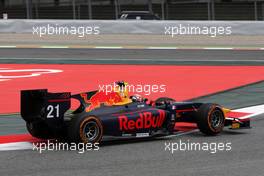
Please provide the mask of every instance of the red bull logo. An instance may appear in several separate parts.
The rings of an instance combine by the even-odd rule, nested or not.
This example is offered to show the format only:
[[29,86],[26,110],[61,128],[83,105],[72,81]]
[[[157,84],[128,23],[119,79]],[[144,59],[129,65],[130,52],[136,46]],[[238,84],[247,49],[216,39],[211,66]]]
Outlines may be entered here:
[[88,112],[92,110],[101,106],[101,104],[103,104],[109,106],[114,105],[116,103],[122,102],[122,97],[118,94],[120,93],[115,92],[111,92],[106,94],[105,92],[99,91],[93,95],[90,99],[87,98],[87,94],[81,94],[81,96],[87,104],[91,104],[87,107],[86,108],[86,112]]
[[158,110],[158,114],[159,115],[155,116],[150,112],[139,113],[139,118],[136,120],[129,120],[127,116],[123,115],[118,117],[119,121],[119,127],[121,131],[133,131],[139,129],[157,128],[161,128],[165,119],[165,112],[161,110]]

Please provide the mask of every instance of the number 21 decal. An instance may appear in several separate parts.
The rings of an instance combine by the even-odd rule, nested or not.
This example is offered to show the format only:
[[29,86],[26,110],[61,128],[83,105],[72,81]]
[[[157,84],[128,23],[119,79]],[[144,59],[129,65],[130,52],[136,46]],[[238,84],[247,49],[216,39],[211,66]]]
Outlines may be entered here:
[[55,106],[51,105],[47,106],[47,112],[48,110],[47,118],[54,118],[55,116],[55,118],[59,117],[59,104]]

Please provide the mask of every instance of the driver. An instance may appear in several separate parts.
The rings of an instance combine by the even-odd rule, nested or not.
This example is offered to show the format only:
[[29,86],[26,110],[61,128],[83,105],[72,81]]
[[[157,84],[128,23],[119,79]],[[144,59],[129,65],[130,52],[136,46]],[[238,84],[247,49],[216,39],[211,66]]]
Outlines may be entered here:
[[143,99],[141,95],[137,94],[130,96],[130,98],[132,101],[133,102],[143,102]]

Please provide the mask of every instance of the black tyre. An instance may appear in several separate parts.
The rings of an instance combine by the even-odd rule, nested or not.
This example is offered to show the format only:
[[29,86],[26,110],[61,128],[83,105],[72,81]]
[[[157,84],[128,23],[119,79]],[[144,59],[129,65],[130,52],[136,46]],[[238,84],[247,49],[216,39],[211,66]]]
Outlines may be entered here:
[[168,97],[161,97],[157,99],[156,98],[155,103],[157,106],[172,103],[170,102],[174,102],[177,101],[173,99]]
[[198,110],[196,118],[197,118],[197,125],[200,131],[205,134],[208,135],[215,135],[219,133],[223,130],[225,121],[225,118],[224,113],[219,105],[215,104],[203,104]]
[[45,123],[41,122],[27,122],[26,125],[28,132],[34,137],[44,139],[49,139],[54,137],[53,133],[48,127]]
[[103,133],[103,127],[101,121],[97,118],[93,116],[80,116],[82,117],[77,117],[74,119],[73,119],[68,128],[68,135],[69,139],[71,142],[82,143],[100,143],[102,139]]

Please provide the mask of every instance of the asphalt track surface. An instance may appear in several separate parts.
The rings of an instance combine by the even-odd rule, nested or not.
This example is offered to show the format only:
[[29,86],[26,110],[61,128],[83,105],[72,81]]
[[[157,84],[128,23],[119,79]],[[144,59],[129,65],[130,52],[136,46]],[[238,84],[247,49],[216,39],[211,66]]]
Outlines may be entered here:
[[[222,176],[229,175],[234,176],[263,175],[264,171],[264,154],[263,150],[264,128],[264,114],[254,118],[252,122],[253,129],[239,131],[232,131],[228,130],[220,135],[212,137],[207,137],[196,131],[180,136],[175,136],[151,140],[132,140],[107,142],[101,146],[99,151],[87,151],[81,155],[75,151],[47,151],[41,154],[36,151],[27,150],[23,151],[16,151],[0,152],[0,175],[17,175],[21,176],[26,175],[102,175],[153,175],[185,175]],[[224,51],[214,50],[206,51],[192,50],[188,51],[154,50],[92,50],[81,50],[75,49],[71,50],[49,49],[50,50],[42,49],[1,49],[1,63],[13,63],[19,61],[14,58],[44,58],[42,62],[54,62],[65,63],[67,60],[71,62],[82,61],[77,63],[122,63],[122,60],[131,59],[131,64],[144,63],[136,59],[151,59],[146,61],[148,64],[186,64],[185,60],[190,60],[191,64],[198,64],[194,60],[203,65],[212,60],[211,64],[263,65],[264,61],[264,51]],[[208,151],[173,151],[165,151],[165,143],[179,143],[181,139],[182,142],[217,143],[223,142],[225,143],[232,142],[232,151],[219,151],[213,154]],[[21,63],[29,63],[34,60],[19,59]],[[97,61],[91,60],[95,58],[101,58],[106,60]],[[170,60],[164,62],[162,59]],[[117,58],[121,60],[113,60]],[[107,59],[111,60],[106,62]]]
[[169,65],[167,64],[184,65],[264,65],[264,51],[252,50],[199,50],[195,49],[191,50],[162,50],[158,49],[153,50],[133,49],[14,49],[0,49],[0,63],[59,63],[64,64],[68,63],[89,64],[162,64]]
[[[195,176],[199,175],[208,176],[223,176],[227,175],[234,176],[246,176],[250,175],[255,176],[263,175],[264,169],[263,167],[264,163],[263,157],[264,155],[263,148],[264,124],[263,115],[251,123],[254,128],[248,130],[240,131],[227,131],[218,136],[210,137],[206,137],[199,132],[195,132],[181,136],[172,137],[153,140],[129,141],[120,141],[108,143],[100,147],[99,151],[87,151],[81,155],[75,151],[45,151],[41,154],[36,151],[29,150],[21,151],[17,151],[1,152],[0,175],[17,175],[21,176],[25,175],[29,176],[59,175],[67,176],[76,175],[93,175],[98,176],[113,175],[117,176],[132,175],[143,175],[147,176],[160,175],[182,175]],[[180,143],[180,141],[187,143],[201,143],[205,142],[210,143],[227,143],[231,142],[232,151],[218,151],[213,154],[208,151],[176,151],[172,152],[168,150],[165,151],[165,143]]]

